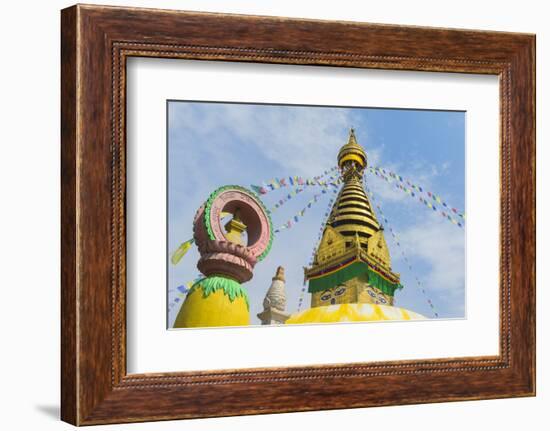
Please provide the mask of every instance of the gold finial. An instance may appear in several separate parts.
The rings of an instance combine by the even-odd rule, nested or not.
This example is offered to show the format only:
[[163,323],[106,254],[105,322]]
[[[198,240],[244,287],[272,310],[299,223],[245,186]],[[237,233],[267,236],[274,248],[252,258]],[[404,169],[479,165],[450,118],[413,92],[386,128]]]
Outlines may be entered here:
[[285,282],[285,274],[284,267],[280,266],[277,269],[275,276],[272,279],[273,281],[278,280]]
[[349,138],[348,140],[349,142],[354,141],[352,142],[357,143],[355,133],[355,131],[353,127],[350,128]]
[[240,216],[240,210],[241,209],[237,208],[231,220],[225,224],[225,228],[227,232],[225,236],[229,241],[245,246],[242,234],[246,230],[247,226],[241,221]]
[[239,222],[241,222],[240,215],[240,208],[236,208],[235,213],[233,215],[233,220],[235,220]]
[[338,154],[338,166],[342,169],[347,162],[356,164],[360,169],[364,169],[367,165],[367,157],[365,152],[363,148],[358,143],[356,137],[354,127],[350,128],[348,141],[340,150]]

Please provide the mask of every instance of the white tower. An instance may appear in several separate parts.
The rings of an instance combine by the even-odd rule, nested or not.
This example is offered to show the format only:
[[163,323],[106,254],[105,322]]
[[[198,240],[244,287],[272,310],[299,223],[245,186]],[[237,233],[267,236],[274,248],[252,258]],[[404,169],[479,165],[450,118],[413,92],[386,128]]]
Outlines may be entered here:
[[284,324],[290,315],[285,312],[286,304],[285,279],[284,276],[284,267],[279,266],[274,277],[273,276],[271,285],[267,292],[263,302],[264,310],[257,315],[263,325],[280,324]]

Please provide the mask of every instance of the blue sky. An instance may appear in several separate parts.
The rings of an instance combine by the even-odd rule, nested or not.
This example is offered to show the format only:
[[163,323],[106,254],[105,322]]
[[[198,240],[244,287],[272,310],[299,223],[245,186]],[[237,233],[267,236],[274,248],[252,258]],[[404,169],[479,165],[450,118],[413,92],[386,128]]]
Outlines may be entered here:
[[[358,142],[366,149],[369,165],[386,168],[437,194],[450,205],[464,212],[465,208],[465,112],[414,110],[216,103],[169,101],[168,106],[168,250],[173,251],[184,241],[192,237],[192,220],[197,209],[216,188],[230,183],[247,187],[275,178],[295,175],[309,178],[335,166],[338,149],[347,142],[350,127],[354,127]],[[386,240],[391,252],[393,271],[400,273],[404,289],[396,293],[396,305],[433,317],[433,313],[427,301],[431,300],[441,318],[464,317],[465,271],[465,230],[453,224],[394,186],[368,172],[366,181],[374,197],[372,202],[380,222],[385,224],[375,205],[379,204],[386,218]],[[292,228],[276,234],[270,255],[256,265],[253,279],[245,284],[249,292],[253,325],[260,323],[256,317],[277,266],[284,265],[286,273],[287,311],[296,312],[303,284],[303,271],[315,246],[331,194],[325,194]],[[177,287],[197,277],[196,263],[200,257],[194,246],[177,266],[168,263],[169,302],[173,303]],[[309,187],[272,213],[273,225],[278,227],[294,216],[321,188]],[[292,188],[283,188],[261,197],[269,209]],[[175,318],[181,301],[169,310],[169,325]],[[398,234],[400,246],[393,241],[388,226]],[[306,292],[302,309],[309,307],[310,296]],[[402,253],[406,255],[412,267],[410,271]],[[419,289],[417,278],[426,294]]]

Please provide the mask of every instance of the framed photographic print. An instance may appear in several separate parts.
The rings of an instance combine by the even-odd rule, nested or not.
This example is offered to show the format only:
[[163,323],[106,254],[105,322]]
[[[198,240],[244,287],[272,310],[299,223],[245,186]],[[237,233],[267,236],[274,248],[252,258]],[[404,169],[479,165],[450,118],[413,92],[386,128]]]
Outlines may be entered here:
[[62,420],[79,425],[525,396],[535,394],[535,250],[534,35],[79,5],[62,12]]

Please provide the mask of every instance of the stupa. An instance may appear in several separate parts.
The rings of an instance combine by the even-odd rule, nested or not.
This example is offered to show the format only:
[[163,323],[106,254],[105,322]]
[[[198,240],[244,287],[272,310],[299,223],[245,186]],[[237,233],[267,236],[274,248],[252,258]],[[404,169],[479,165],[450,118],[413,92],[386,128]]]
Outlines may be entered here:
[[263,301],[264,310],[257,315],[263,325],[284,324],[290,315],[285,311],[286,307],[285,277],[284,268],[279,266],[274,277],[273,276],[271,285],[267,292]]
[[412,311],[394,306],[394,296],[397,290],[401,289],[400,275],[392,269],[390,253],[385,239],[383,226],[379,223],[363,185],[363,177],[367,164],[367,154],[358,142],[354,130],[350,129],[348,142],[338,152],[338,164],[344,184],[337,197],[327,220],[321,240],[316,251],[312,265],[304,270],[304,275],[308,283],[308,291],[311,295],[311,308],[294,314],[286,321],[287,324],[382,320],[399,320],[420,319],[425,317]]

